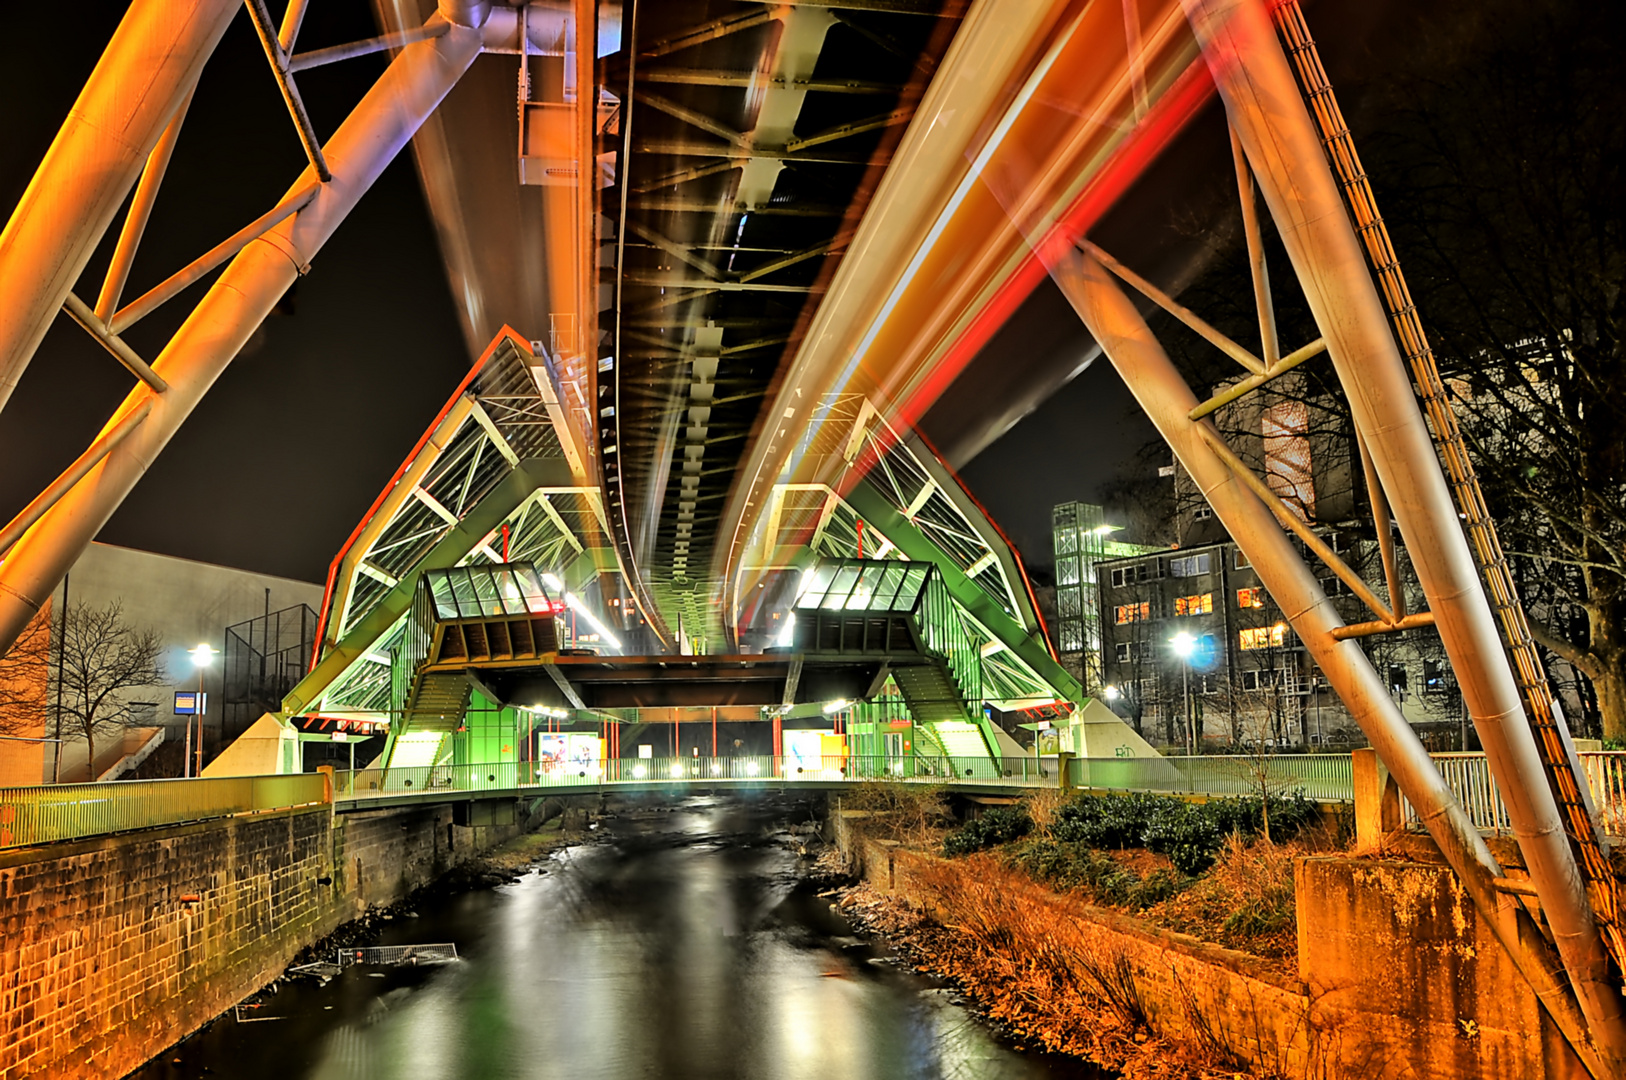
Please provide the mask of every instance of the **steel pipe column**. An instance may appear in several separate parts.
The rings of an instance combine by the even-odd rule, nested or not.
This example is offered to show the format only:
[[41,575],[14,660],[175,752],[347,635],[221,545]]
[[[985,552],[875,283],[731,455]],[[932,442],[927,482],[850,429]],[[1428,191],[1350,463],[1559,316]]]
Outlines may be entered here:
[[[233,357],[366,191],[477,57],[482,47],[483,30],[453,25],[444,35],[405,47],[324,148],[335,179],[320,188],[307,206],[243,248],[152,365],[169,382],[170,390],[158,396],[144,385],[132,392],[103,431],[113,430],[128,414],[151,403],[148,417],[34,524],[0,564],[0,649],[10,645]],[[289,190],[296,193],[312,184],[315,176],[308,167]]]
[[1182,0],[1200,41],[1233,128],[1237,133],[1319,327],[1404,539],[1488,758],[1554,939],[1601,1051],[1626,1070],[1626,1017],[1580,873],[1484,592],[1410,381],[1318,136],[1265,10],[1258,0]]
[[1552,977],[1544,940],[1514,900],[1497,892],[1492,882],[1502,871],[1479,832],[1456,801],[1424,747],[1398,709],[1384,683],[1356,642],[1333,637],[1344,622],[1290,539],[1265,505],[1238,480],[1207,440],[1215,434],[1211,422],[1188,419],[1198,401],[1131,302],[1100,262],[1079,252],[1051,268],[1053,277],[1239,547],[1399,784],[1481,912],[1566,1036],[1581,1049],[1585,1046],[1585,1023],[1568,991]]
[[239,5],[235,0],[134,0],[0,235],[0,315],[0,408],[4,407],[37,348],[171,118],[188,94]]

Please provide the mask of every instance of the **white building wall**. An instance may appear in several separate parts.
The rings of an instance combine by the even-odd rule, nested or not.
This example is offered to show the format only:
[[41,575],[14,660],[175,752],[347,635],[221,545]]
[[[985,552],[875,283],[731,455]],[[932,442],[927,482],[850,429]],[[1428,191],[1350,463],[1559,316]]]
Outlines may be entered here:
[[[66,601],[74,605],[102,606],[118,600],[130,625],[155,629],[163,646],[162,659],[170,682],[152,694],[158,705],[155,722],[167,728],[166,738],[182,738],[182,719],[173,714],[173,691],[198,688],[198,672],[188,652],[202,642],[223,653],[226,627],[299,603],[320,611],[323,585],[93,542],[53,595],[53,612]],[[204,672],[203,685],[210,698],[206,724],[214,747],[223,718],[221,655]],[[45,766],[47,779],[53,764],[47,752]]]

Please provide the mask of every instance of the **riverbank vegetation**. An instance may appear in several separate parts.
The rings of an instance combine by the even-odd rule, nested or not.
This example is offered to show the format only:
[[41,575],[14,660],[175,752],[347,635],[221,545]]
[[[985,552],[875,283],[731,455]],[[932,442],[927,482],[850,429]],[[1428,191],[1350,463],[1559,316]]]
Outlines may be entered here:
[[1009,807],[992,807],[955,828],[942,792],[875,784],[844,800],[845,807],[864,811],[863,832],[913,849],[959,859],[975,855],[1059,893],[1138,917],[1154,924],[1282,964],[1296,956],[1294,860],[1300,855],[1344,849],[1348,841],[1341,823],[1323,816],[1315,803],[1298,794],[1211,799],[1200,803],[1153,794],[1103,795],[1042,790]]
[[[912,964],[958,982],[991,1018],[1023,1041],[1097,1062],[1131,1079],[1274,1076],[1221,1038],[1222,1018],[1206,1017],[1198,995],[1187,989],[1181,1000],[1178,1038],[1165,1037],[1151,1021],[1136,970],[1120,946],[1105,946],[1096,920],[1132,936],[1169,930],[1247,954],[1228,963],[1281,986],[1294,979],[1297,950],[1295,860],[1303,855],[1344,849],[1348,838],[1343,825],[1300,796],[1214,799],[1196,804],[1172,796],[1037,792],[1011,806],[989,807],[965,823],[953,826],[940,793],[876,791],[857,799],[865,813],[854,825],[862,834],[929,857],[909,862],[912,888],[931,897],[923,910],[861,886],[846,892],[841,905],[855,922],[887,937]],[[1133,917],[1141,930],[1105,911],[1092,919],[1073,903]]]

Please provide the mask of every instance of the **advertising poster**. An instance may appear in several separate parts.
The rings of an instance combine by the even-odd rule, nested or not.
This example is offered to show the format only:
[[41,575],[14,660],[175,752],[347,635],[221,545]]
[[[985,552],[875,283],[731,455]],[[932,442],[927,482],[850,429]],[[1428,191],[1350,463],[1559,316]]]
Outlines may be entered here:
[[597,775],[603,768],[603,740],[595,733],[570,732],[566,733],[541,733],[537,735],[537,762],[539,774],[583,776]]
[[839,776],[845,764],[846,752],[846,739],[832,730],[784,730],[782,737],[785,771],[787,776]]

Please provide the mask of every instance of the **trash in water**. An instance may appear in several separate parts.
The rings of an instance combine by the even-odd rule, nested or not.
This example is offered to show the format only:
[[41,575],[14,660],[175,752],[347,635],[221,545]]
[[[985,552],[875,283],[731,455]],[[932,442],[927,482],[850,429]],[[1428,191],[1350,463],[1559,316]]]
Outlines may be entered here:
[[245,1009],[258,1009],[263,1006],[259,1004],[244,1005],[240,1004],[233,1007],[234,1020],[239,1023],[246,1022],[256,1022],[280,1020],[286,1018],[281,1016],[244,1016]]
[[324,983],[342,972],[342,968],[337,964],[324,961],[318,961],[312,963],[290,967],[286,974],[308,976],[320,979]]
[[[287,974],[314,977],[325,983],[342,973],[345,968],[357,965],[423,966],[451,963],[459,959],[455,943],[429,944],[351,948],[336,951],[334,962],[318,961],[288,968]],[[383,977],[380,973],[372,977]]]
[[359,964],[400,966],[405,965],[413,966],[450,963],[459,959],[455,943],[426,944],[364,947],[339,950],[336,955],[336,964],[342,968]]

